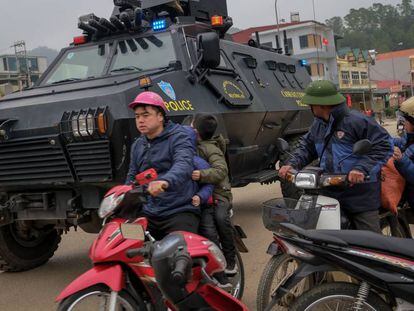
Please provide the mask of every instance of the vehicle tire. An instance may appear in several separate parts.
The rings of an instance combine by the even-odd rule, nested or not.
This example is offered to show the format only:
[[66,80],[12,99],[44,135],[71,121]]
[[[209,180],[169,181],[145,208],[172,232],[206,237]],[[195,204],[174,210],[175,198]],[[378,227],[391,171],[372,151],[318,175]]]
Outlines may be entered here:
[[[314,288],[304,294],[295,301],[290,308],[291,311],[309,311],[316,310],[320,311],[327,310],[334,310],[332,309],[323,309],[322,303],[328,306],[329,301],[334,301],[339,298],[342,299],[343,306],[335,304],[336,308],[335,310],[351,310],[359,289],[359,285],[348,283],[327,283]],[[385,301],[376,294],[371,291],[367,300],[361,310],[366,311],[370,310],[375,311],[391,311],[392,309],[387,305]]]
[[408,230],[400,221],[397,216],[391,215],[380,219],[380,224],[381,230],[383,235],[401,238],[410,238],[411,236]]
[[55,229],[54,226],[49,226],[38,229],[34,227],[25,227],[27,231],[21,231],[21,223],[16,222],[12,224],[0,227],[0,271],[15,272],[27,270],[37,267],[47,262],[53,255],[55,251],[56,251],[61,240],[61,232]]
[[[295,268],[292,264],[297,265],[297,261],[286,254],[272,256],[266,265],[259,282],[256,301],[256,307],[257,311],[262,311],[266,309],[271,300],[271,295],[280,283],[287,275],[287,273],[291,274]],[[309,289],[310,282],[309,279],[304,279],[293,289],[293,293],[289,293],[285,298],[283,298],[279,304],[272,308],[272,310],[288,310],[292,301]]]
[[231,277],[228,277],[230,281],[230,282],[233,286],[230,293],[231,295],[239,300],[243,297],[245,282],[245,277],[244,266],[241,255],[240,255],[239,251],[236,250],[236,265],[238,268],[238,272],[235,276]]
[[[107,307],[109,303],[109,299],[111,294],[111,290],[107,286],[100,284],[88,288],[82,291],[76,293],[68,297],[61,302],[58,307],[57,311],[70,311],[93,310],[101,310],[103,301],[105,308],[104,310],[110,310]],[[118,293],[118,297],[117,302],[120,304],[116,305],[120,307],[125,311],[134,311],[138,310],[142,311],[147,310],[144,303],[141,298],[138,302],[129,294],[123,290]],[[98,298],[100,303],[96,302],[96,308],[90,305],[94,302],[93,299],[94,297]]]
[[[285,180],[280,179],[281,184],[281,188],[283,196],[284,197],[298,200],[303,193],[303,189],[298,189],[295,185],[289,182],[283,181]],[[297,149],[300,145],[300,141],[302,136],[294,136],[286,140],[289,144],[290,148],[290,152],[292,152]],[[288,154],[284,154],[282,153],[279,158],[280,162],[280,167],[284,165],[284,163],[288,160],[290,156]]]

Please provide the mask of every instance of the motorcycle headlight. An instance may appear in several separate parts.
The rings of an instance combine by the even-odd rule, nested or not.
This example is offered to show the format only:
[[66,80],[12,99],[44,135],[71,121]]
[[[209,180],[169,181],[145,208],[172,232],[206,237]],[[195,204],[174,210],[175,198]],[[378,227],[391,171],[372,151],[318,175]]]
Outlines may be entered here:
[[215,258],[220,265],[221,267],[220,271],[221,270],[222,272],[226,268],[227,264],[226,260],[221,250],[217,245],[210,241],[206,241],[202,242],[206,245],[209,245],[209,248],[208,248],[210,252]]
[[72,127],[73,135],[76,137],[84,137],[93,135],[95,128],[94,116],[91,114],[87,114],[83,113],[85,114],[77,114],[72,117]]
[[313,189],[317,187],[317,178],[315,174],[307,173],[298,173],[296,176],[295,183],[296,187],[300,188],[309,189]]
[[122,201],[125,195],[125,194],[119,195],[121,196],[117,196],[114,194],[103,199],[103,200],[98,211],[98,214],[100,218],[105,218],[111,215],[119,205]]

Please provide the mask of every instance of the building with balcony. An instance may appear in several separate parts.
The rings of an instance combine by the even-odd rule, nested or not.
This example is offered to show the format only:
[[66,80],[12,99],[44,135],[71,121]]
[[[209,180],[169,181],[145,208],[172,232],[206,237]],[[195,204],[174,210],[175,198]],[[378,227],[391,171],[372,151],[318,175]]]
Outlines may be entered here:
[[30,79],[32,83],[35,83],[39,78],[46,70],[47,66],[47,61],[46,57],[36,56],[29,56],[25,59],[26,58],[18,58],[14,55],[0,55],[0,85],[11,85],[14,91],[18,90],[22,87],[28,87],[28,76],[27,72],[31,73],[30,74]]
[[306,60],[308,64],[308,70],[313,80],[326,79],[338,84],[338,79],[336,58],[335,37],[332,29],[322,23],[315,21],[300,21],[296,14],[294,20],[292,17],[292,22],[266,26],[250,28],[239,32],[232,35],[233,41],[244,44],[247,44],[250,39],[256,40],[259,36],[260,44],[271,47],[276,49],[284,47],[284,31],[286,35],[288,49],[288,53],[300,60]]
[[337,60],[339,87],[340,91],[347,97],[348,105],[355,109],[361,110],[374,109],[371,98],[372,94],[371,90],[375,90],[377,86],[374,82],[370,81],[370,71],[373,60],[367,50],[344,48],[337,52]]

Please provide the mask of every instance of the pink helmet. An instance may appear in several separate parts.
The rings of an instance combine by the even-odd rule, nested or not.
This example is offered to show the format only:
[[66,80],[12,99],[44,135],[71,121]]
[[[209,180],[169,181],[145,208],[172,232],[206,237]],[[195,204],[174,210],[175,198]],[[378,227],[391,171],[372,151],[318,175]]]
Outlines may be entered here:
[[141,93],[136,97],[134,101],[129,104],[129,108],[131,109],[135,109],[138,105],[148,105],[158,107],[162,109],[167,114],[167,110],[163,100],[158,94],[153,92],[147,91]]

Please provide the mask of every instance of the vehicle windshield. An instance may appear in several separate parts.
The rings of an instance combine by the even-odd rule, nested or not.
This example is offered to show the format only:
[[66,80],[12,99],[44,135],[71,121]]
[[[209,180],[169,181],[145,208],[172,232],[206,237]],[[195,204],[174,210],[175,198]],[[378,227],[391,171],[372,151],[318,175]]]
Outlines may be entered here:
[[107,63],[110,49],[109,44],[104,44],[95,46],[83,47],[66,51],[57,67],[50,73],[45,83],[46,85],[55,84],[61,82],[81,80],[102,76],[104,72],[105,64]]
[[66,51],[54,69],[48,75],[42,84],[47,85],[96,78],[108,75],[114,75],[151,70],[168,66],[170,62],[176,61],[176,57],[171,36],[169,32],[143,37],[133,37],[126,39],[121,39],[117,41],[117,48],[112,56],[112,52],[113,42],[107,42],[95,46],[79,47]]
[[144,71],[167,66],[171,62],[176,60],[172,39],[170,33],[161,33],[156,36],[152,35],[152,36],[137,38],[126,40],[120,40],[109,73],[113,75],[123,73],[127,71]]

